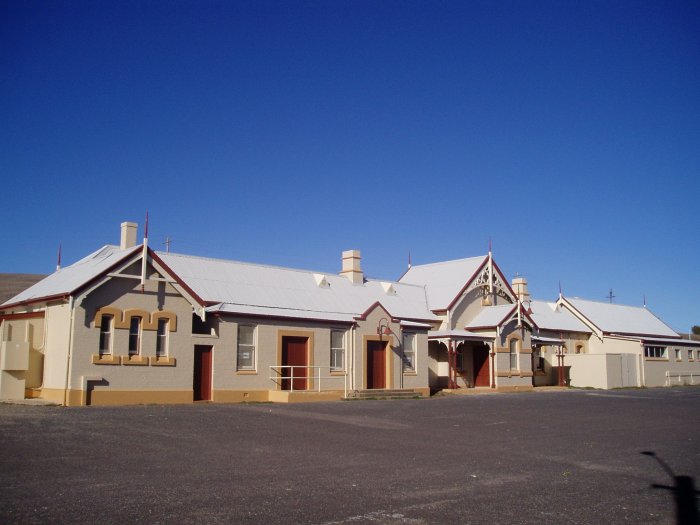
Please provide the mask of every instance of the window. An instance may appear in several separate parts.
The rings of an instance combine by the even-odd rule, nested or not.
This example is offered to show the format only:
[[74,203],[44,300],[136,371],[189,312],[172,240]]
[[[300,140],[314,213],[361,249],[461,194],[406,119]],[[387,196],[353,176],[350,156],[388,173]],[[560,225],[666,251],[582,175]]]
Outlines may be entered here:
[[510,370],[518,370],[518,360],[517,345],[518,341],[515,339],[511,339],[509,343],[510,361]]
[[644,346],[644,354],[646,358],[667,358],[666,349],[665,347],[653,346]]
[[129,335],[128,356],[134,356],[139,355],[140,351],[141,325],[141,318],[136,316],[131,318],[130,323]]
[[238,330],[237,368],[239,370],[255,370],[255,345],[256,327],[251,325],[239,325]]
[[168,319],[158,319],[158,322],[156,336],[156,357],[166,357],[168,352],[167,344],[168,342]]
[[345,334],[343,331],[331,330],[331,341],[330,366],[331,370],[345,370]]
[[403,371],[407,371],[414,372],[416,363],[415,334],[409,333],[404,333],[403,338]]
[[578,354],[584,353],[583,352],[583,345],[576,345],[575,349],[575,353]]
[[682,359],[681,350],[679,349],[675,349],[675,358],[677,361],[681,361]]
[[113,315],[102,315],[101,319],[99,349],[99,355],[109,355],[112,351],[112,339]]
[[688,360],[691,361],[693,360],[693,352],[692,350],[688,350],[687,352]]

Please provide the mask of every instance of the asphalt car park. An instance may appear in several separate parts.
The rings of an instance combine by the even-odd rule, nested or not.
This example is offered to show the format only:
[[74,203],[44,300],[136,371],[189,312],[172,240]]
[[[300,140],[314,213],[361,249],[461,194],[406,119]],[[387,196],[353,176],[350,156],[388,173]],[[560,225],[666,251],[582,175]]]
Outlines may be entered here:
[[697,482],[700,471],[700,387],[601,391],[576,390],[511,394],[456,395],[420,400],[355,401],[303,404],[211,404],[73,408],[0,404],[0,523],[248,523],[387,524],[514,523],[690,523],[697,518]]

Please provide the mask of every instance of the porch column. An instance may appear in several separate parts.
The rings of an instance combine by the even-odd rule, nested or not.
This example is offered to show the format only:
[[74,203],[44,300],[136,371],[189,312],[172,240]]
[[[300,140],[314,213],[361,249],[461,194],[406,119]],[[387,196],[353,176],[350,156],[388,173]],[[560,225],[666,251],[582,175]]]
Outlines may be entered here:
[[452,361],[454,349],[453,346],[453,341],[450,337],[448,345],[448,389],[454,389],[453,372],[453,365]]
[[490,348],[489,354],[490,358],[491,388],[494,389],[496,388],[495,375],[496,377],[495,362],[495,358],[496,354],[495,349],[495,342],[491,343],[486,343]]

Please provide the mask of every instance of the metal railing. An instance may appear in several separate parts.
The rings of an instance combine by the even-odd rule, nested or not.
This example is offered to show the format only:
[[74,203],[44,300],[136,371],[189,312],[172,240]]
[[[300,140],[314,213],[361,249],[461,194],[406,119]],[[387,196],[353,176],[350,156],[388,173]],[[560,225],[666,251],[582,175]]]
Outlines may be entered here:
[[692,385],[696,384],[694,378],[695,377],[700,376],[697,372],[673,372],[666,370],[666,386],[673,386],[673,381],[677,379],[679,384],[685,384],[685,381],[680,378],[690,378],[690,384]]
[[[274,366],[269,366],[270,370],[270,375],[269,379],[282,388],[286,381],[289,387],[288,391],[309,391],[308,384],[308,380],[314,380],[315,384],[314,390],[318,392],[322,392],[322,380],[327,381],[325,382],[343,380],[344,397],[347,397],[348,386],[347,383],[347,372],[338,370],[331,374],[331,367],[325,366],[306,366],[294,365]],[[305,388],[295,390],[294,386],[294,382],[300,380],[305,380]],[[321,375],[322,370],[328,370],[328,375]]]

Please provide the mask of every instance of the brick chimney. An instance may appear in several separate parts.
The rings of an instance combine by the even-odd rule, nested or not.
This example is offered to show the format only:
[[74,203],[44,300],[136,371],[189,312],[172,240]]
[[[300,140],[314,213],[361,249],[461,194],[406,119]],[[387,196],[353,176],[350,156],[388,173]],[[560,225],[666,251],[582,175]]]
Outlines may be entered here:
[[342,268],[340,275],[346,276],[353,284],[362,284],[364,281],[364,277],[360,264],[361,260],[360,251],[356,250],[348,250],[342,252]]
[[133,222],[121,222],[121,228],[120,249],[123,250],[136,246],[137,232],[138,228],[138,224]]

